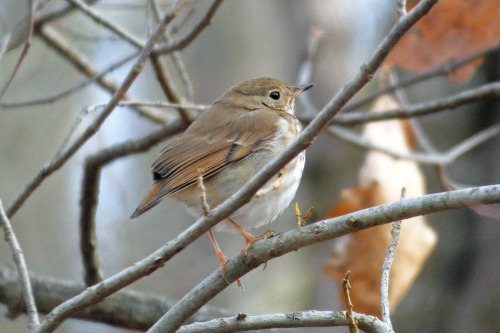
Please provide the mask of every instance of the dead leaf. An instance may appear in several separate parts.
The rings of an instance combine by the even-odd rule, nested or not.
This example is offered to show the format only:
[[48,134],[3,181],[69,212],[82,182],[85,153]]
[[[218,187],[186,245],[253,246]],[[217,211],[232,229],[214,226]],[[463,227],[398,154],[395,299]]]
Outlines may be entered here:
[[[380,281],[382,264],[391,236],[391,224],[365,230],[343,237],[336,242],[323,272],[338,282],[340,287],[346,271],[351,270],[350,280],[352,286],[351,297],[355,311],[380,316]],[[425,186],[424,179],[417,165],[410,161],[396,160],[384,154],[372,151],[367,154],[366,160],[360,172],[360,187],[342,190],[341,201],[332,208],[327,216],[332,217],[346,214],[358,210],[393,201],[399,201],[401,187],[407,187],[407,198],[425,194]],[[390,277],[389,299],[392,312],[413,283],[437,241],[437,235],[426,223],[424,217],[416,217],[403,222],[399,242],[396,251]],[[373,143],[406,153],[414,149],[414,134],[408,121],[393,120],[385,122],[370,123],[365,127],[363,135]],[[373,112],[398,108],[397,104],[391,97],[382,96],[374,103]]]
[[[460,0],[440,0],[429,13],[418,22],[400,41],[389,55],[385,62],[386,65],[398,66],[411,71],[423,71],[449,60],[462,58],[473,54],[500,41],[500,5],[498,0],[484,0],[480,1]],[[483,59],[477,60],[450,73],[449,78],[455,82],[463,82],[470,78],[478,66],[482,63]]]

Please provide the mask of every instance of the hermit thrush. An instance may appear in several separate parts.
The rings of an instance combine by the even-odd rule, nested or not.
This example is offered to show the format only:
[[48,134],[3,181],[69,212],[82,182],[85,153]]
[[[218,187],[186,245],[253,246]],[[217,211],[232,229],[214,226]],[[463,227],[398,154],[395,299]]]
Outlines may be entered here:
[[[179,138],[167,144],[151,167],[155,185],[131,217],[135,218],[159,203],[164,197],[169,196],[184,203],[199,215],[203,214],[201,191],[197,185],[197,180],[202,174],[206,200],[211,208],[215,207],[233,194],[293,140],[297,137],[302,128],[294,113],[294,99],[301,93],[312,87],[313,83],[294,87],[274,78],[258,78],[243,82],[233,87],[213,102],[208,109],[199,116]],[[281,171],[265,184],[253,199],[217,225],[215,229],[224,229],[231,225],[246,238],[247,244],[246,248],[257,239],[244,230],[271,222],[287,207],[293,198],[299,185],[305,162],[305,153],[303,152],[285,166]],[[209,234],[223,268],[226,259],[220,251],[210,230]]]

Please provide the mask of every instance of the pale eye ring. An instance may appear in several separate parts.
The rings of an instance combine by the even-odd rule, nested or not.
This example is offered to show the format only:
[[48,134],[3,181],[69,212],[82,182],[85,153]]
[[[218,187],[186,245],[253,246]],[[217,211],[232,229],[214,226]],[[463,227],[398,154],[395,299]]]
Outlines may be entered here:
[[280,98],[281,97],[279,92],[278,91],[274,91],[270,93],[269,96],[271,99],[275,100],[279,100]]

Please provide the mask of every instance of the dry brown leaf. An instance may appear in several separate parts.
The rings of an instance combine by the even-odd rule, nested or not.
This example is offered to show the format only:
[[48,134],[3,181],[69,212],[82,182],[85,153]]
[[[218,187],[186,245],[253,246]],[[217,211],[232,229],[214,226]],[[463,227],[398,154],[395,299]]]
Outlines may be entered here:
[[[479,1],[461,0],[440,0],[429,13],[416,24],[399,42],[386,60],[385,64],[398,66],[405,69],[415,71],[423,71],[444,62],[454,59],[459,59],[477,52],[500,41],[500,3],[496,0],[483,0]],[[470,78],[478,66],[482,63],[482,58],[477,60],[450,73],[449,78],[455,82],[462,82]]]
[[[380,316],[380,280],[382,263],[391,237],[391,225],[385,225],[361,231],[344,237],[335,243],[328,262],[324,268],[324,272],[338,282],[340,288],[346,270],[351,270],[350,280],[352,286],[351,297],[355,311]],[[384,154],[370,151],[360,172],[360,186],[342,191],[341,201],[330,210],[327,217],[333,217],[381,204],[399,200],[401,188],[406,186],[408,198],[425,194],[425,186],[423,177],[415,162],[396,160]],[[392,312],[411,286],[437,241],[437,235],[426,223],[424,217],[415,217],[404,222],[402,228],[391,271],[389,297]],[[407,121],[394,120],[367,124],[363,135],[373,143],[408,153],[414,148],[414,135]],[[397,103],[389,96],[382,96],[374,103],[373,112],[397,108]]]

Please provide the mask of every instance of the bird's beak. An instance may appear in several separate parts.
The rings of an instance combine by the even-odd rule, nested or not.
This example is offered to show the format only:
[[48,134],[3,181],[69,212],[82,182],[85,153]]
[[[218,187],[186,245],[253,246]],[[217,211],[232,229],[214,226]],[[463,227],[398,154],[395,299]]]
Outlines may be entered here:
[[302,84],[295,87],[293,93],[290,95],[289,95],[287,99],[291,99],[295,98],[300,94],[309,89],[313,87],[316,84],[310,83],[305,83],[307,84]]

